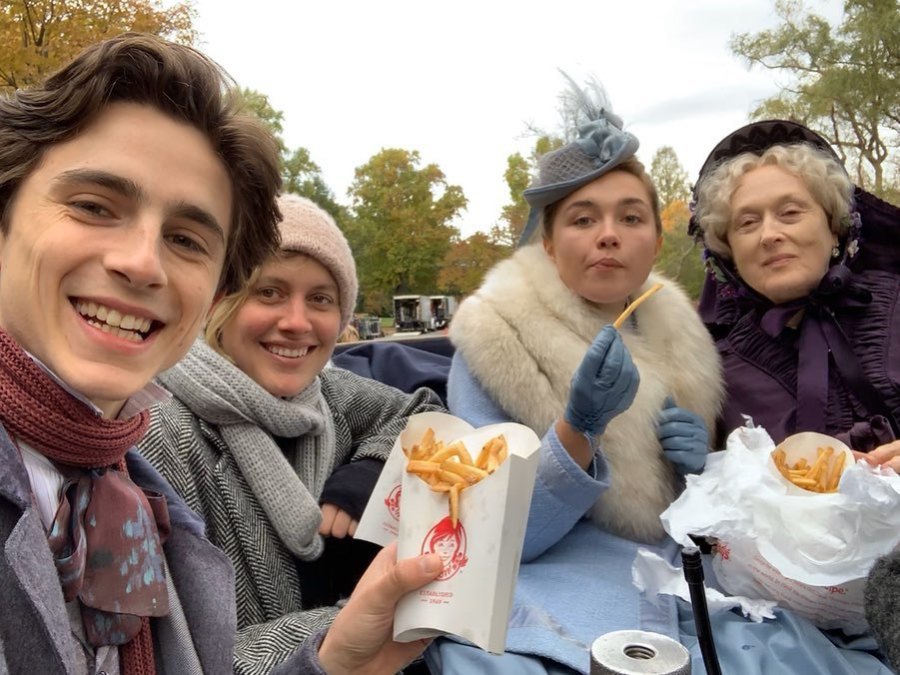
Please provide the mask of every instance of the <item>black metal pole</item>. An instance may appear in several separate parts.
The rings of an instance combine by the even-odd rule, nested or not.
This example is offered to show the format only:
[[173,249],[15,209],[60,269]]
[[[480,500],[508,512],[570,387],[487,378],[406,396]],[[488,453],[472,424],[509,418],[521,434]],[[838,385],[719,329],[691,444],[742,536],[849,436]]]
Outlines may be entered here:
[[682,550],[683,572],[689,588],[693,615],[699,643],[707,675],[721,675],[721,671],[715,648],[706,600],[704,582],[704,576],[700,551],[694,547],[687,547]]

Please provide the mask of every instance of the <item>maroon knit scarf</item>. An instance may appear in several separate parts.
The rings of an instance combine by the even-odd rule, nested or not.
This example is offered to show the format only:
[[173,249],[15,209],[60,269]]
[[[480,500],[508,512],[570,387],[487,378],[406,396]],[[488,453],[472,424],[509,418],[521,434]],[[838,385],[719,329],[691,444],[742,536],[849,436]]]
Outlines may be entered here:
[[[65,390],[42,370],[5,331],[0,330],[0,421],[12,438],[20,438],[36,451],[57,463],[69,479],[62,490],[60,507],[49,536],[67,601],[75,597],[82,598],[94,591],[109,594],[104,570],[90,568],[91,552],[119,549],[138,540],[161,553],[161,543],[157,529],[157,517],[164,532],[168,528],[164,499],[146,495],[128,479],[124,456],[145,433],[149,420],[147,411],[126,420],[106,420]],[[127,642],[120,647],[121,671],[127,675],[153,675],[156,671],[148,616],[167,613],[163,611],[130,616],[132,623]],[[118,523],[136,523],[139,531],[126,542],[117,533]],[[82,604],[86,633],[90,635],[92,623],[103,624],[104,612],[95,612],[90,620]],[[108,519],[115,521],[110,527],[97,527],[93,524]],[[168,606],[165,594],[153,604]]]

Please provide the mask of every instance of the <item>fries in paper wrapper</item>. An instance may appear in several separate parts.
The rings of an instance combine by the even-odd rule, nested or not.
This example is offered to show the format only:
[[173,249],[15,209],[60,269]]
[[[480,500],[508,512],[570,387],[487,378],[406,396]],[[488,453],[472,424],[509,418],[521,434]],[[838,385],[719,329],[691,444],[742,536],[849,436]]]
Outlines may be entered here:
[[856,465],[851,450],[838,440],[818,433],[800,433],[788,438],[776,447],[762,428],[740,428],[730,435],[725,453],[712,453],[703,474],[689,477],[686,491],[660,516],[667,531],[678,543],[689,544],[688,533],[718,539],[713,565],[717,580],[726,591],[734,595],[773,600],[825,629],[840,628],[852,635],[866,631],[863,597],[866,576],[877,558],[893,550],[900,542],[900,478],[894,472],[875,469],[862,462]]
[[789,437],[771,452],[772,464],[778,473],[789,493],[793,495],[807,496],[811,493],[833,493],[837,492],[840,479],[845,469],[854,463],[853,454],[847,446],[836,439],[815,432],[804,432]]
[[537,464],[540,439],[527,427],[514,423],[492,425],[477,430],[458,418],[440,413],[414,414],[396,442],[354,536],[383,545],[398,537],[398,556],[404,558],[434,551],[444,560],[444,569],[438,579],[404,598],[398,606],[394,623],[394,640],[407,641],[450,633],[464,638],[490,652],[503,653]]

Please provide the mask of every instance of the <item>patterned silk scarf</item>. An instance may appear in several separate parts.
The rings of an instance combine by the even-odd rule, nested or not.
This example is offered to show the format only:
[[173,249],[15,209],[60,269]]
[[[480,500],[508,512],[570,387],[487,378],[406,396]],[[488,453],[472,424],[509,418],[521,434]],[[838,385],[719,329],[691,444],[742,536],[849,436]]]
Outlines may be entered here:
[[0,420],[11,437],[20,439],[55,463],[66,479],[48,537],[66,602],[79,599],[85,634],[91,645],[121,645],[120,658],[123,674],[150,675],[156,671],[148,616],[166,616],[168,607],[162,544],[170,526],[164,496],[144,491],[129,480],[123,456],[143,436],[150,418],[146,411],[127,420],[106,420],[62,388],[39,367],[8,334],[0,330]]

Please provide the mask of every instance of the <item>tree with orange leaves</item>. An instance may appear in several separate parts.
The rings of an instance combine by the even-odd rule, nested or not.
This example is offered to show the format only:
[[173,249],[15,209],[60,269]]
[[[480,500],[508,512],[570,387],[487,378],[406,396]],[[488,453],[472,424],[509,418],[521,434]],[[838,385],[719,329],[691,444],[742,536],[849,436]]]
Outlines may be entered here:
[[151,33],[184,44],[192,44],[198,35],[192,24],[196,13],[190,0],[164,8],[158,0],[0,0],[0,90],[20,88],[41,80],[71,59],[89,44],[129,31]]

